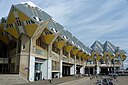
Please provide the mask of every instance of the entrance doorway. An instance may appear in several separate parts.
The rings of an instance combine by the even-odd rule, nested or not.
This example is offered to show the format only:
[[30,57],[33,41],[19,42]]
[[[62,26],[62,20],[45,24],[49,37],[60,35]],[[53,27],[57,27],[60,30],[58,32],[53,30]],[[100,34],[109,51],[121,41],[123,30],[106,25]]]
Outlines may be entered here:
[[0,42],[0,74],[5,74],[9,73],[9,69],[8,58],[7,48],[7,44],[6,44],[1,41]]
[[42,78],[42,74],[41,67],[42,63],[37,63],[36,61],[35,66],[35,81],[41,80]]
[[109,73],[108,68],[102,67],[101,70],[101,75],[108,75]]
[[63,66],[62,69],[62,76],[69,76],[70,74],[70,67],[68,66]]
[[90,74],[92,75],[93,73],[93,67],[85,67],[85,74],[91,75]]

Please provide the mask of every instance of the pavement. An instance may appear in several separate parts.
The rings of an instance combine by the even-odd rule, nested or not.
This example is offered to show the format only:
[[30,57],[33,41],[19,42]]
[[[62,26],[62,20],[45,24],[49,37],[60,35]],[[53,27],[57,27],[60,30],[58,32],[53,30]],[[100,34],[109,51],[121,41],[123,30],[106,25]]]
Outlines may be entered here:
[[0,85],[12,85],[17,84],[28,83],[28,81],[24,80],[23,81],[23,77],[22,79],[18,74],[0,74]]
[[[15,84],[15,82],[12,83],[14,84],[8,83],[13,80],[10,79],[12,78],[8,78],[11,80],[9,80],[7,84],[6,82],[8,81],[4,80],[1,80],[1,82],[5,81],[5,83],[5,84],[0,83],[0,85],[96,85],[95,84],[98,79],[101,79],[101,77],[96,78],[94,75],[93,78],[90,79],[90,77],[78,77],[72,76],[68,76],[66,77],[58,78],[54,78],[51,82],[47,80],[43,80],[31,82],[24,83],[20,84],[21,83],[21,82],[21,78],[20,81],[19,80],[18,78],[18,83],[19,81],[20,83],[18,84],[19,83]],[[114,84],[117,85],[128,85],[128,76],[120,76],[116,79],[119,81],[115,81]],[[7,78],[6,75],[5,77]],[[108,76],[103,76],[106,77]],[[17,82],[17,79],[16,80]]]
[[[70,76],[66,76],[68,77],[56,78],[52,79],[52,81],[51,82],[47,80],[41,80],[27,83],[21,84],[14,84],[17,85],[59,85],[64,84],[68,82],[72,82],[77,81],[81,79],[89,79],[89,77],[80,77]],[[68,84],[67,83],[67,85],[68,85]]]

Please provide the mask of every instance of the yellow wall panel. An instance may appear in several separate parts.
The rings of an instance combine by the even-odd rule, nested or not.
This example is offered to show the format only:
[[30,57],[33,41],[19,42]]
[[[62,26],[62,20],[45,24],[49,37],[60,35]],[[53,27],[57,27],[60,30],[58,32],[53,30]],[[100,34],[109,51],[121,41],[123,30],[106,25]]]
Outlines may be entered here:
[[61,49],[65,44],[67,42],[63,41],[58,41],[60,42],[56,42],[56,44],[57,48]]
[[13,37],[18,38],[19,36],[19,35],[15,27],[11,28],[9,28],[8,27],[7,32],[13,36]]
[[121,54],[121,60],[124,61],[125,60],[127,56],[122,53]]
[[28,36],[31,37],[34,33],[37,27],[37,25],[35,24],[27,24],[29,25],[25,25],[26,31]]
[[82,55],[83,60],[86,56],[85,52],[83,55],[82,53]]
[[15,22],[15,18],[13,13],[14,12],[10,11],[7,22],[8,24],[13,23]]
[[81,56],[83,53],[84,52],[79,52],[78,51],[77,56],[81,57]]
[[54,34],[50,34],[48,35],[42,35],[42,39],[46,44],[50,44],[55,36]]
[[5,24],[4,23],[0,23],[0,29],[3,30],[1,29],[5,30],[4,29]]
[[7,44],[9,43],[8,37],[6,36],[4,36],[0,35],[0,40]]
[[79,50],[78,49],[74,49],[70,52],[72,52],[72,54],[76,55],[77,54]]
[[[92,54],[92,58],[91,56],[92,60],[94,60],[94,55],[95,53],[93,51]],[[96,53],[96,56],[98,59],[98,55],[99,55],[97,51]]]
[[87,60],[91,57],[87,55],[85,58],[85,60]]
[[100,61],[100,59],[104,56],[99,55],[98,54],[97,60]]
[[[114,56],[110,54],[112,53],[108,52],[109,59],[111,60],[115,58],[115,56]],[[104,56],[103,59],[106,60],[106,58],[107,60],[106,55],[108,53],[104,52]]]
[[66,46],[65,49],[68,53],[69,52],[73,49],[73,46]]
[[116,57],[112,55],[108,58],[111,60],[115,58]]
[[5,32],[5,30],[1,29],[0,28],[0,32]]
[[21,12],[19,11],[17,11],[20,19],[21,21],[25,21],[30,20],[30,18]]

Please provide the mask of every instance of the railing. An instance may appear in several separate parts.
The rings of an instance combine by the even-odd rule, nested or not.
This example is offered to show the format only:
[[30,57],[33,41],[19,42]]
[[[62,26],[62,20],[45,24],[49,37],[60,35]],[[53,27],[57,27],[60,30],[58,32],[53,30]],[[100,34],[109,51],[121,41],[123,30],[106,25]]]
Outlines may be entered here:
[[84,61],[80,61],[80,64],[83,65],[84,65]]
[[69,60],[68,57],[64,56],[63,55],[63,60],[62,58],[63,62],[67,62],[67,64]]
[[42,48],[41,48],[37,46],[36,47],[35,54],[45,57],[47,57],[47,51]]
[[73,58],[69,58],[69,63],[75,64],[74,63],[74,59]]
[[52,70],[55,71],[59,71],[59,66],[52,66]]
[[59,61],[59,57],[61,57],[56,53],[52,51],[51,54],[51,58],[54,60]]
[[116,65],[112,64],[99,64],[100,67],[115,67],[113,66],[118,67],[122,65],[120,64],[114,64]]
[[94,67],[96,65],[92,63],[94,62],[86,62],[86,66],[90,66]]
[[80,64],[80,61],[78,60],[76,60],[76,64]]

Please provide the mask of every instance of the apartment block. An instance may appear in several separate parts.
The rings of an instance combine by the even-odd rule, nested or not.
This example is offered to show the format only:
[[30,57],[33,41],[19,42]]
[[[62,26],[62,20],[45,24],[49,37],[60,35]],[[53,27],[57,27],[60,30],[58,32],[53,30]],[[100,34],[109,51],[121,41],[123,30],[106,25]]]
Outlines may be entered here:
[[25,2],[20,4],[14,5],[12,5],[9,13],[7,17],[2,17],[0,21],[0,74],[18,74],[25,79],[29,81],[33,81],[45,79],[60,78],[66,76],[72,75],[73,76],[79,74],[97,74],[104,73],[106,74],[111,73],[115,70],[120,68],[123,64],[122,63],[126,58],[127,56],[125,51],[107,41],[103,44],[102,45],[99,41],[95,41],[91,48],[90,48],[86,46],[79,40],[74,36],[60,24],[56,21],[50,15],[45,12],[39,7],[30,2]]

